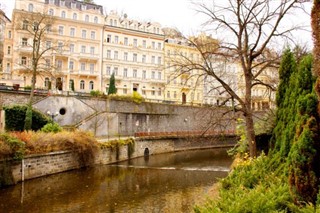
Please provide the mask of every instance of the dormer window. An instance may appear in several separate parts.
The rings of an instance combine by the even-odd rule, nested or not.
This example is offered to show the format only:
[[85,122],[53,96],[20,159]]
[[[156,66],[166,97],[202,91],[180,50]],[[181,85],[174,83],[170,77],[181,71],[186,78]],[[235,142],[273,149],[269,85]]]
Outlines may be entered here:
[[29,4],[28,6],[28,10],[29,12],[33,12],[33,4]]
[[71,4],[71,8],[74,8],[72,9],[76,8],[76,3],[72,2]]
[[86,10],[87,9],[87,5],[83,4],[82,3],[81,8],[82,10]]
[[54,0],[49,0],[49,4],[54,4]]
[[85,22],[89,22],[89,15],[86,15],[85,18]]
[[55,15],[54,14],[54,10],[52,9],[50,9],[48,14],[51,16]]
[[60,0],[60,6],[65,6],[65,1],[64,0]]

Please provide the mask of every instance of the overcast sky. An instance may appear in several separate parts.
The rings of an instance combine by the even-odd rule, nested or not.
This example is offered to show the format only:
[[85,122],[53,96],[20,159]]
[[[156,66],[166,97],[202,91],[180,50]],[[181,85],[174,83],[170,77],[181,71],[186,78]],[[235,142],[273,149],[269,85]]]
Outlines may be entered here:
[[[195,12],[195,6],[190,2],[193,0],[94,0],[95,3],[103,6],[107,12],[114,10],[121,14],[126,13],[129,19],[134,19],[138,21],[148,21],[159,22],[164,27],[171,27],[176,28],[181,31],[185,35],[191,35],[198,34],[202,30],[201,25],[205,19],[203,16]],[[296,33],[295,39],[302,43],[308,43],[309,46],[312,46],[311,33],[306,31]],[[10,19],[15,0],[0,0],[1,8],[3,8]],[[295,15],[288,21],[300,22],[305,25],[310,25],[310,18],[305,14],[301,12]],[[310,12],[312,3],[307,3],[306,10]]]

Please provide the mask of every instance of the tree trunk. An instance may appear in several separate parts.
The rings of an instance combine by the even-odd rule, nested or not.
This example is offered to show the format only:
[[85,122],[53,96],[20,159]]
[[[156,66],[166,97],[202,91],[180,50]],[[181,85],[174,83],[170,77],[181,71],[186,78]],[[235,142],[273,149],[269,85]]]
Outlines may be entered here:
[[245,115],[246,127],[246,131],[247,139],[249,146],[249,151],[250,157],[256,157],[257,155],[256,145],[255,136],[254,125],[253,120],[253,116],[251,112],[249,113],[247,113],[246,117]]
[[245,71],[246,69],[245,76],[245,91],[246,89],[245,98],[245,104],[243,107],[245,110],[246,131],[246,134],[249,147],[249,151],[250,157],[255,157],[257,156],[256,147],[255,134],[253,118],[252,103],[252,90],[251,92],[252,86],[252,77],[251,73],[247,70],[248,68],[244,65],[243,67]]

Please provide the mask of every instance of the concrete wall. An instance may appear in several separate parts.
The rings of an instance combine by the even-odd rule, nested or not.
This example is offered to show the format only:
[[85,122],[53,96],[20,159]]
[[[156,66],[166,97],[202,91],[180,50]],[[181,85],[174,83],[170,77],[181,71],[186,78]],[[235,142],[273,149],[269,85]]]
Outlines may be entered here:
[[[221,115],[226,111],[223,109],[217,109],[206,107],[202,107],[153,103],[147,102],[139,104],[127,101],[108,100],[104,99],[69,96],[35,96],[35,101],[33,106],[46,115],[49,110],[51,114],[57,114],[54,120],[62,126],[71,127],[93,132],[97,137],[102,137],[132,136],[138,132],[158,132],[195,131],[208,131],[235,130],[235,119],[231,119],[233,113],[229,113],[226,117]],[[0,94],[3,101],[3,105],[20,104],[26,104],[30,95],[11,92],[1,92]]]
[[[109,148],[99,150],[95,155],[94,164],[109,164],[134,158],[144,156],[145,149],[148,149],[150,155],[193,149],[197,149],[219,147],[226,147],[233,146],[236,141],[236,137],[213,137],[211,138],[187,138],[165,139],[161,139],[137,140],[134,144],[134,150],[130,157],[129,154],[128,146],[121,146],[118,150]],[[26,180],[39,177],[79,168],[84,166],[81,162],[78,154],[70,151],[64,151],[60,152],[57,152],[40,155],[27,156],[22,162],[18,162],[14,161],[7,163],[11,169],[10,175],[14,183],[20,182],[23,178]],[[2,162],[2,166],[0,168],[4,167],[5,162]],[[7,174],[0,174],[1,175],[9,175]]]
[[[34,104],[34,107],[46,114],[47,111],[54,112],[58,112],[58,116],[54,120],[63,126],[75,126],[80,129],[93,132],[97,136],[109,137],[122,136],[132,136],[137,132],[150,132],[195,131],[234,129],[234,120],[222,115],[225,110],[201,107],[197,107],[178,105],[174,105],[154,103],[144,103],[138,104],[126,101],[108,100],[93,98],[80,99],[73,97],[51,96]],[[64,114],[59,113],[64,111]]]

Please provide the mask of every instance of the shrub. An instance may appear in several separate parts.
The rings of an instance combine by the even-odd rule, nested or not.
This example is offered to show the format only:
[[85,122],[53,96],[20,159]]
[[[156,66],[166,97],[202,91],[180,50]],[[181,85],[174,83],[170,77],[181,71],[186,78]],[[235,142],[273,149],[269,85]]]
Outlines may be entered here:
[[[7,131],[22,131],[24,130],[24,126],[27,107],[26,105],[16,105],[8,107],[4,107],[5,113],[5,127]],[[51,120],[48,118],[40,112],[34,109],[32,109],[32,130],[36,131],[40,129],[46,124]]]
[[91,92],[90,90],[90,95],[94,97],[98,97],[102,95],[102,94],[103,93],[98,90],[92,90]]
[[24,90],[31,90],[32,87],[30,85],[26,85],[24,88]]
[[48,133],[51,132],[55,133],[63,131],[62,130],[62,128],[58,125],[60,124],[54,123],[48,123],[40,129],[42,130],[40,131]]
[[138,92],[134,91],[132,97],[133,102],[139,104],[144,101],[144,99]]
[[10,135],[6,133],[2,133],[1,135],[0,133],[0,154],[1,158],[12,158],[16,160],[20,160],[23,159],[25,152],[25,143],[17,138]]

